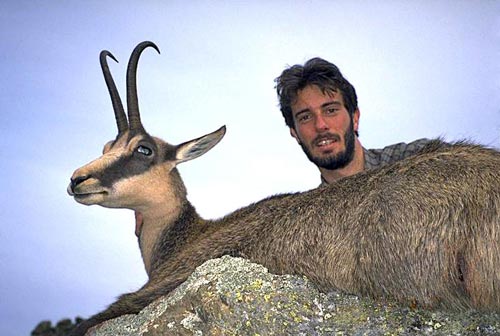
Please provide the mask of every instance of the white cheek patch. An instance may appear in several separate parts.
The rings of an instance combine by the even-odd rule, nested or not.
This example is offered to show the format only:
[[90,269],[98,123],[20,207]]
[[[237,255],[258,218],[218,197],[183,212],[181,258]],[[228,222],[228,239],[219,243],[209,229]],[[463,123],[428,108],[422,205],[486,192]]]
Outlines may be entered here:
[[141,174],[118,180],[112,185],[109,196],[109,201],[113,203],[113,207],[136,209],[147,205],[156,203],[158,199],[162,198],[171,190],[168,190],[169,182],[169,171],[173,168],[173,164],[169,163],[154,165],[151,169]]
[[133,208],[137,207],[137,205],[142,203],[142,199],[147,196],[147,189],[148,187],[146,181],[142,180],[140,175],[122,179],[117,181],[112,185],[110,190],[108,202],[114,206],[112,207],[125,208]]

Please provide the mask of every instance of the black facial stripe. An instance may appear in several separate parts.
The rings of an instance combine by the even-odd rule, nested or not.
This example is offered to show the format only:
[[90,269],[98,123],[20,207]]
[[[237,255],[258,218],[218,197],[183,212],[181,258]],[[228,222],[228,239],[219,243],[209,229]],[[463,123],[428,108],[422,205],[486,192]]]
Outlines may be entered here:
[[152,165],[155,163],[151,160],[138,159],[136,155],[130,154],[122,157],[112,164],[101,171],[95,174],[96,176],[104,187],[110,187],[117,181],[141,174],[149,170]]
[[142,174],[151,168],[151,167],[159,162],[158,147],[151,137],[147,136],[145,138],[137,143],[147,142],[147,147],[153,150],[153,154],[149,156],[134,151],[127,155],[122,156],[116,161],[101,171],[96,173],[96,176],[104,187],[111,187],[116,182],[123,179]]
[[140,144],[147,142],[146,146],[154,151],[151,156],[147,156],[134,151],[135,152],[123,156],[109,166],[100,171],[93,174],[97,179],[99,179],[102,185],[109,188],[118,181],[123,179],[142,174],[151,169],[155,165],[167,161],[174,161],[176,154],[176,147],[168,144],[162,144],[159,148],[157,143],[149,136],[137,143]]

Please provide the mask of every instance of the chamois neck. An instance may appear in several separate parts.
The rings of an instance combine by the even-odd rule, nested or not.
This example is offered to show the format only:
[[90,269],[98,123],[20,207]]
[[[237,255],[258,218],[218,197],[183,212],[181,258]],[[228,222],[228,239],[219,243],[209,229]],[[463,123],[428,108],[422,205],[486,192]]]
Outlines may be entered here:
[[155,269],[174,253],[176,249],[188,240],[193,238],[200,229],[202,220],[190,202],[186,200],[176,208],[176,213],[170,216],[149,218],[145,217],[142,231],[139,240],[140,247],[143,259],[148,276],[150,276]]

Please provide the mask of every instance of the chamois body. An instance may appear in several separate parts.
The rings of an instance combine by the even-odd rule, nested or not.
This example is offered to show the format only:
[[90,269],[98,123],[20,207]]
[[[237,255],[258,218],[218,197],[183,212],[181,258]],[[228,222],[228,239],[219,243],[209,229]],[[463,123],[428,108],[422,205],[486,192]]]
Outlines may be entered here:
[[[181,283],[203,262],[226,254],[245,257],[268,268],[270,272],[305,275],[323,290],[337,289],[351,293],[433,308],[475,309],[500,312],[500,152],[467,143],[445,144],[438,140],[432,142],[418,154],[396,163],[339,180],[331,185],[299,193],[276,195],[238,210],[218,220],[208,221],[202,219],[186,198],[186,190],[175,165],[204,154],[222,138],[224,129],[175,147],[151,136],[143,131],[125,130],[117,118],[119,133],[117,139],[105,148],[103,157],[75,171],[68,191],[79,203],[118,207],[127,207],[144,213],[144,224],[140,231],[139,241],[149,280],[139,291],[124,295],[107,309],[84,322],[74,331],[74,335],[82,335],[89,328],[101,322],[124,314],[137,313],[157,298],[170,292]],[[162,153],[151,158],[138,156],[137,152],[146,153],[144,142],[153,148],[152,153]],[[139,44],[131,58],[136,60],[141,51],[152,42]],[[134,161],[134,173],[119,170],[124,169]],[[153,180],[156,189],[148,189],[146,182]]]
[[[266,266],[272,273],[288,273],[305,275],[325,290],[334,288],[357,294],[395,299],[403,303],[416,303],[431,307],[477,308],[487,310],[500,310],[500,172],[500,155],[497,151],[464,144],[447,145],[385,167],[340,180],[332,185],[301,193],[277,195],[246,207],[215,221],[203,221],[185,199],[182,213],[174,222],[165,224],[165,229],[156,244],[151,278],[161,278],[158,283],[169,288],[167,279],[182,265],[190,265],[185,277],[206,260],[228,254],[239,255]],[[168,246],[175,234],[176,246]]]

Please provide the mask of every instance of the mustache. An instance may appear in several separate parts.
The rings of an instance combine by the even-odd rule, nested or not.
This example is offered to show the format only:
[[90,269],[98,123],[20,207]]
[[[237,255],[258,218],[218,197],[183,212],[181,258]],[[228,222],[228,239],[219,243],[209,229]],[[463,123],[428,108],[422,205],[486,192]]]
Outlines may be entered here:
[[322,134],[313,139],[312,143],[313,145],[317,145],[322,141],[327,140],[331,140],[339,142],[341,139],[340,135],[332,133],[324,133],[326,134]]

